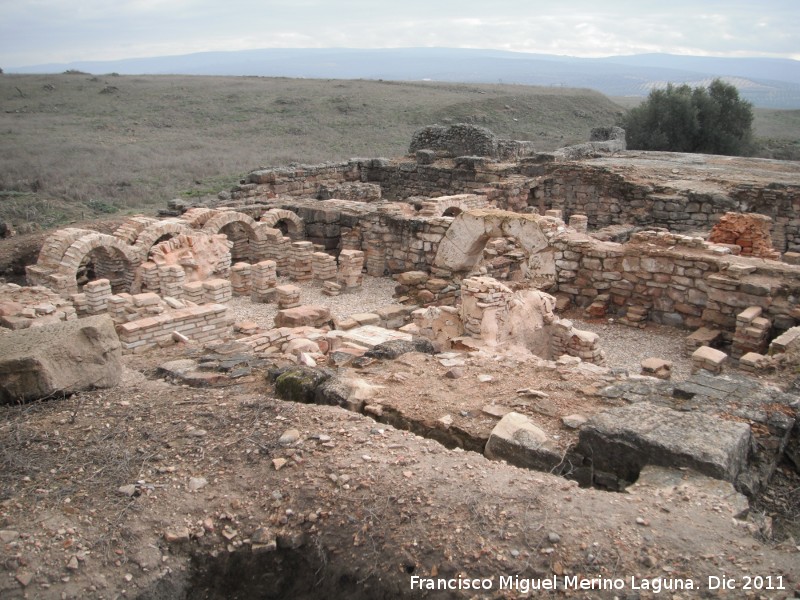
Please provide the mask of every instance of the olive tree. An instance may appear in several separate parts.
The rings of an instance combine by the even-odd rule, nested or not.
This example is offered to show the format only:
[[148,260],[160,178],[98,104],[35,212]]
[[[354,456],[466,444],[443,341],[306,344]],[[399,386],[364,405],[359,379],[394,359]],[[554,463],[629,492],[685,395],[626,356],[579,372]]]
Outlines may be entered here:
[[642,104],[630,110],[623,118],[621,124],[625,128],[628,147],[632,149],[654,150],[734,155],[744,155],[751,152],[753,111],[750,103],[741,99],[735,87],[716,78],[708,87],[692,88],[687,85],[668,84],[666,88],[653,90]]

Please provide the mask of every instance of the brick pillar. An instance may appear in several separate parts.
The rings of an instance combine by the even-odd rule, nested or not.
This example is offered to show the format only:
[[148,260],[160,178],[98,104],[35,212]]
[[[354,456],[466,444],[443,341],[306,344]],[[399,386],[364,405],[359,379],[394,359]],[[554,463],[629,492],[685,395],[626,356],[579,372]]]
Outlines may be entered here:
[[250,294],[252,287],[252,267],[250,264],[243,262],[235,263],[231,270],[231,282],[233,294],[239,296],[245,296]]
[[109,299],[112,295],[112,291],[109,279],[99,279],[88,283],[84,286],[83,291],[85,295],[87,307],[87,314],[92,315],[102,313],[107,311],[107,304]]
[[274,301],[276,293],[277,280],[276,263],[272,260],[266,260],[257,263],[252,266],[252,274],[251,301],[259,303],[269,303]]

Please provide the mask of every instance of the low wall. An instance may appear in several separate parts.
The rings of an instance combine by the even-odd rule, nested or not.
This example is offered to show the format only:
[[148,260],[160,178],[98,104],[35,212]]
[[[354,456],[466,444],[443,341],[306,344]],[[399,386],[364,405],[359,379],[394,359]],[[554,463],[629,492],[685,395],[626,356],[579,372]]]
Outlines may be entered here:
[[192,340],[203,343],[219,339],[232,334],[233,319],[227,315],[227,307],[219,304],[211,304],[175,310],[165,314],[146,318],[118,325],[117,329],[123,353],[141,352],[170,342],[175,331]]

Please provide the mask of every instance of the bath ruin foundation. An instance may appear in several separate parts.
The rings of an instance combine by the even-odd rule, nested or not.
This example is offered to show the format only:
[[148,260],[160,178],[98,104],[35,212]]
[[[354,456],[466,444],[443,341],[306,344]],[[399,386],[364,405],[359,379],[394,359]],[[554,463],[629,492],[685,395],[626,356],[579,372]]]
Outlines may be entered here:
[[[323,364],[344,368],[382,342],[425,339],[437,353],[521,348],[544,361],[571,360],[606,369],[602,336],[578,328],[560,314],[567,308],[584,318],[610,320],[639,329],[656,323],[686,331],[686,354],[699,374],[764,373],[796,357],[800,316],[800,168],[797,163],[627,151],[618,131],[574,149],[539,155],[526,143],[504,141],[466,127],[435,129],[416,136],[409,156],[394,159],[372,158],[315,166],[300,165],[255,171],[211,207],[171,202],[163,219],[129,217],[112,235],[69,227],[53,233],[27,274],[34,293],[5,288],[6,299],[20,307],[6,310],[2,324],[17,329],[107,312],[116,325],[124,353],[139,352],[176,343],[239,342],[261,357],[282,357],[310,368]],[[319,287],[328,298],[358,290],[365,276],[395,279],[394,301],[374,314],[331,315],[323,306],[304,306],[300,299],[303,286]],[[235,324],[224,306],[235,297],[280,308],[274,323]],[[781,449],[787,446],[792,427],[784,423],[769,433]],[[709,472],[736,482],[746,468],[742,463],[733,469]],[[669,366],[659,363],[648,372],[668,380]],[[734,454],[741,463],[742,431],[736,430]],[[613,475],[621,481],[631,478],[630,470]],[[753,490],[764,483],[741,485]]]

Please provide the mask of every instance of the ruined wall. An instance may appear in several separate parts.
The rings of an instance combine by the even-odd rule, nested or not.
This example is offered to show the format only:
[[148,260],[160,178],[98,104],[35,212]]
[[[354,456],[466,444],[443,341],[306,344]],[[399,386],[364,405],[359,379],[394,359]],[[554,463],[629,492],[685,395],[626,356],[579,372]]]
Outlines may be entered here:
[[800,317],[796,305],[800,292],[800,268],[781,263],[734,256],[725,253],[726,249],[707,245],[702,239],[661,232],[643,232],[634,235],[629,244],[618,244],[566,236],[554,242],[556,250],[559,292],[567,294],[580,306],[588,306],[600,295],[608,295],[609,314],[630,318],[631,325],[649,320],[673,326],[692,328],[706,326],[723,330],[730,339],[736,331],[736,316],[748,307],[759,306],[779,331],[793,326]]
[[800,186],[788,186],[776,184],[763,188],[743,184],[736,187],[729,195],[688,192],[684,195],[627,180],[619,174],[600,166],[577,163],[551,163],[545,166],[528,164],[521,167],[521,174],[539,178],[531,187],[531,204],[540,210],[561,209],[566,219],[573,214],[583,214],[588,217],[590,230],[627,223],[643,226],[663,227],[676,232],[708,230],[728,211],[761,213],[773,219],[772,237],[773,245],[779,252],[800,250]]

